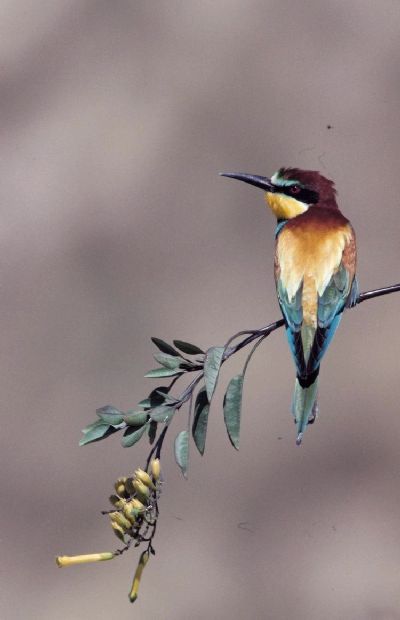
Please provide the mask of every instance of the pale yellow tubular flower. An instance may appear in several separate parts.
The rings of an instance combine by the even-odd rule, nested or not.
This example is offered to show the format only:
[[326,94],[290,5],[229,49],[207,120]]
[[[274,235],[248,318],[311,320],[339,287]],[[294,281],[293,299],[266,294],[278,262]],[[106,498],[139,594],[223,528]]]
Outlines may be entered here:
[[129,598],[132,603],[137,599],[141,576],[144,568],[148,561],[149,557],[149,551],[144,551],[141,555],[139,561],[134,577],[131,590],[129,594]]
[[59,567],[66,567],[86,563],[104,561],[113,559],[115,557],[114,553],[110,552],[101,552],[103,553],[88,554],[84,555],[70,556],[59,556],[56,558],[56,562]]

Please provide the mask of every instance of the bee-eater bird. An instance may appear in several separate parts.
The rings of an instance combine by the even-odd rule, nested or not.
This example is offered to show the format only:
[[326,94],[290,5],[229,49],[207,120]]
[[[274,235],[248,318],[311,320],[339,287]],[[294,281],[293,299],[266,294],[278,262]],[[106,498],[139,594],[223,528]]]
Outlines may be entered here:
[[321,361],[340,322],[344,308],[355,305],[358,294],[357,280],[355,276],[356,264],[356,244],[354,231],[349,221],[341,214],[336,201],[336,191],[332,182],[316,171],[306,171],[295,168],[282,168],[270,178],[242,173],[221,173],[221,175],[240,180],[264,190],[267,203],[277,218],[275,262],[275,277],[278,300],[285,322],[286,334],[296,367],[297,373],[292,404],[292,411],[297,427],[297,445],[301,444],[304,431],[307,425],[314,422],[317,414],[317,382]]

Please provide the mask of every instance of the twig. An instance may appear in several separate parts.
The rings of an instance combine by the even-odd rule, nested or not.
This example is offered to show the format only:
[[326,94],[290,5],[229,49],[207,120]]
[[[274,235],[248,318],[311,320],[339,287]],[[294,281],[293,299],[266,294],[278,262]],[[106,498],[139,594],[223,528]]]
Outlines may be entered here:
[[358,304],[366,300],[372,299],[372,298],[381,296],[400,291],[400,283],[390,286],[365,292],[360,294],[357,299],[356,304]]

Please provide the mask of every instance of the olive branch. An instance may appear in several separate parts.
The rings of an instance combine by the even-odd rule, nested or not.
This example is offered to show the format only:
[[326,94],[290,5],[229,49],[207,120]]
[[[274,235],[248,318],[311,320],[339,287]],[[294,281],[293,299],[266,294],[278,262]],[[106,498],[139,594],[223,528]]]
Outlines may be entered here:
[[[163,487],[163,481],[160,465],[161,453],[172,419],[183,406],[187,405],[187,425],[175,436],[174,445],[175,460],[184,477],[188,475],[190,435],[200,455],[204,454],[210,406],[217,384],[221,367],[232,356],[249,345],[253,344],[245,362],[242,372],[234,376],[228,383],[223,402],[224,421],[230,442],[238,450],[239,443],[244,378],[249,363],[257,347],[273,332],[286,324],[283,318],[258,329],[243,330],[230,337],[224,346],[213,346],[204,351],[196,345],[180,340],[174,340],[172,345],[154,336],[152,340],[158,350],[153,356],[160,366],[149,371],[144,377],[158,379],[173,378],[168,386],[162,385],[152,390],[147,398],[139,402],[136,408],[122,411],[109,404],[96,410],[97,419],[83,429],[83,436],[79,443],[84,445],[102,440],[118,432],[123,432],[121,443],[124,448],[134,446],[146,433],[151,446],[144,469],[137,469],[133,475],[118,479],[114,485],[116,494],[109,497],[114,509],[102,512],[109,516],[113,531],[125,545],[116,551],[76,556],[59,556],[56,563],[60,566],[67,566],[81,563],[103,561],[117,557],[129,549],[133,542],[136,548],[143,543],[147,544],[146,550],[141,553],[129,596],[132,602],[136,600],[142,572],[151,554],[155,554],[153,543],[159,515],[158,501]],[[370,299],[400,291],[400,283],[359,294],[353,307]],[[191,373],[195,375],[179,395],[174,396],[171,392],[178,380]]]

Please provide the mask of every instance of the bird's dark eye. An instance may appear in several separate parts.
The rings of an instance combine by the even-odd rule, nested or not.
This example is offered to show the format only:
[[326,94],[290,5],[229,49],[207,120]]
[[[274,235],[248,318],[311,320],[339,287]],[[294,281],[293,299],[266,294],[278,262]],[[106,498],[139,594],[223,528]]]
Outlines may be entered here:
[[292,185],[294,186],[291,186],[290,191],[292,194],[298,194],[301,190],[300,186],[296,185]]

